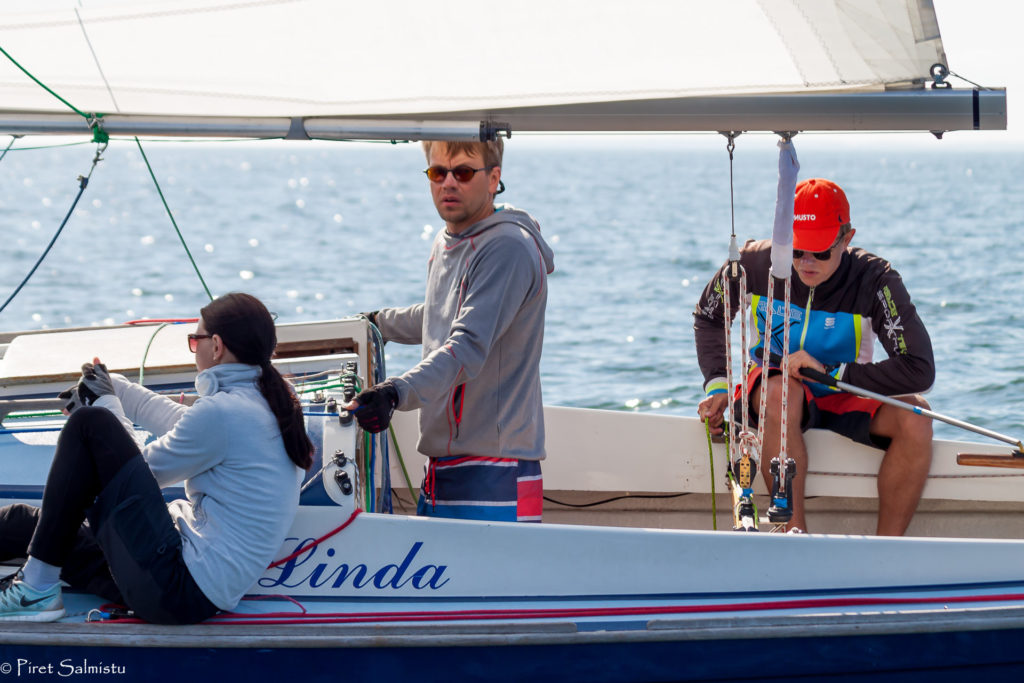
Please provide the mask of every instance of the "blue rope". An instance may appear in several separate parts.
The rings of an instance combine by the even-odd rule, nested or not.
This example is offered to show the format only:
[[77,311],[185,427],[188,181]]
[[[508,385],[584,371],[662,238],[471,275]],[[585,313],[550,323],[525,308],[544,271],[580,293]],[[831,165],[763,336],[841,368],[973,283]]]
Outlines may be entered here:
[[78,202],[88,184],[88,178],[80,175],[80,189],[70,209],[51,240],[44,251],[30,271],[21,282],[0,308],[0,314],[29,281],[48,254],[66,225]]
[[97,151],[94,157],[91,168],[87,176],[79,176],[80,188],[70,208],[56,232],[44,251],[31,270],[0,308],[0,313],[4,312],[3,311],[29,281],[50,251],[69,220],[88,184],[89,180],[99,161],[102,159],[101,155],[107,146],[104,144]]
[[[389,443],[386,430],[372,437],[371,454],[371,469],[372,467],[372,459],[375,452],[378,438],[380,439],[379,445],[381,474],[380,499],[380,512],[387,513],[393,513],[392,487],[390,472],[390,460]],[[378,328],[371,323],[370,327],[372,334],[375,370],[372,384],[380,383],[386,379],[385,361],[383,354],[383,338]]]
[[49,427],[47,428],[24,428],[0,429],[0,435],[28,433],[43,432],[57,432],[61,431],[62,427]]

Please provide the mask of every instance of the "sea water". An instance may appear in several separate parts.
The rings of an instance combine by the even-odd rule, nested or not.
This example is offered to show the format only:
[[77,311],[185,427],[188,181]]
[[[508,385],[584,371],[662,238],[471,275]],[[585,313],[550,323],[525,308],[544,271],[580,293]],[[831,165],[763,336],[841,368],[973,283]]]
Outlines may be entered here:
[[[732,187],[724,137],[538,138],[514,137],[507,143],[503,177],[508,190],[498,198],[533,213],[555,253],[556,270],[551,277],[542,373],[546,404],[693,416],[703,392],[693,344],[692,311],[702,288],[726,258],[732,223],[740,241],[771,236],[777,178],[777,154],[772,136],[741,136],[737,142]],[[421,148],[416,144],[161,142],[143,142],[153,170],[205,283],[215,295],[238,289],[256,294],[285,322],[326,319],[422,300],[430,243],[442,225],[430,200]],[[902,147],[879,135],[839,139],[797,136],[802,177],[829,177],[842,185],[849,196],[856,243],[889,259],[901,274],[932,337],[938,376],[928,398],[935,411],[1020,438],[1024,432],[1024,324],[1020,237],[1024,223],[1024,154],[990,147],[982,151],[938,141]],[[37,272],[0,315],[0,329],[17,330],[105,324],[141,318],[193,317],[208,299],[134,142],[115,140],[104,153],[76,210]],[[0,163],[0,225],[3,237],[0,299],[5,300],[23,280],[54,235],[91,167],[96,145],[11,151]],[[418,361],[419,349],[387,344],[388,370],[394,375]],[[946,438],[985,439],[937,422],[936,434]]]

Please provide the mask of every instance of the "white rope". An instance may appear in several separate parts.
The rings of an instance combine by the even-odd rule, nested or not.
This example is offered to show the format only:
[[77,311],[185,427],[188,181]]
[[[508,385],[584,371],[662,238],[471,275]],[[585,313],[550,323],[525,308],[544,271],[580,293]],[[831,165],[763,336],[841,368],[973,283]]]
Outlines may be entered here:
[[736,439],[735,417],[732,413],[732,404],[731,395],[733,384],[733,365],[731,331],[731,290],[729,279],[731,264],[722,272],[721,285],[723,292],[725,345],[726,355],[726,377],[727,387],[726,392],[727,400],[726,404],[728,451],[728,459],[730,464],[735,461],[738,447]]
[[[783,344],[781,370],[782,375],[780,433],[780,448],[778,457],[780,465],[780,477],[784,487],[785,471],[788,458],[787,453],[788,417],[789,372],[790,332],[791,312],[790,308],[791,294],[791,279],[786,277],[784,287]],[[787,498],[790,493],[786,490]]]
[[758,416],[757,442],[763,444],[767,409],[767,376],[770,363],[770,356],[773,327],[774,291],[774,277],[770,273],[767,292],[764,298],[765,310],[765,324],[762,345],[761,386]]

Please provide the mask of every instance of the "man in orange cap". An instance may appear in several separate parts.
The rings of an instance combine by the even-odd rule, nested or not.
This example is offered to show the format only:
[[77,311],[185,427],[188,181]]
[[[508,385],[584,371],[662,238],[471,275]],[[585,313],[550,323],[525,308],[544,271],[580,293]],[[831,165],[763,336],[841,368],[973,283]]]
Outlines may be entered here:
[[[878,474],[879,511],[877,529],[878,535],[903,535],[913,517],[930,468],[932,431],[930,418],[803,379],[800,370],[806,366],[831,375],[837,380],[922,407],[929,405],[919,394],[929,389],[934,380],[934,362],[930,338],[897,272],[884,259],[849,245],[856,231],[851,227],[849,203],[841,187],[828,180],[816,178],[798,183],[795,194],[788,409],[786,424],[788,453],[798,469],[790,494],[793,515],[788,527],[806,530],[804,487],[808,456],[801,432],[812,427],[829,429],[859,442],[886,450]],[[764,338],[771,338],[771,352],[782,353],[784,297],[783,281],[777,281],[773,298],[772,334],[765,335],[771,240],[746,242],[739,257],[747,276],[748,298],[740,303],[737,286],[730,287],[731,309],[735,314],[742,304],[756,322],[758,333],[750,350],[747,408],[755,426],[760,397]],[[705,379],[706,398],[699,404],[698,414],[720,426],[727,403],[724,301],[721,279],[725,266],[705,288],[694,314],[698,360]],[[780,369],[770,365],[765,386],[769,394],[761,462],[767,463],[779,453],[782,379]],[[876,338],[882,343],[888,357],[876,362],[871,356]],[[733,418],[739,423],[739,396]],[[762,467],[766,480],[770,479],[767,467]]]

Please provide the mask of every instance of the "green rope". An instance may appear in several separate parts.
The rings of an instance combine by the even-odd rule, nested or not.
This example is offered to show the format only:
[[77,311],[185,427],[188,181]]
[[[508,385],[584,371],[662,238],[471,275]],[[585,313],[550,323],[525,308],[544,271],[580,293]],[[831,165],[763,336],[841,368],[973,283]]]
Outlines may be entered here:
[[[357,392],[361,390],[361,385],[357,375],[346,375],[339,377],[339,382],[326,384],[317,384],[308,388],[300,389],[296,387],[296,393],[301,394],[313,393],[329,389],[342,388],[346,388],[346,385],[340,381],[351,377],[355,377],[355,388]],[[313,381],[308,383],[302,383],[302,386],[313,385]]]
[[12,420],[45,417],[56,417],[64,414],[60,411],[41,411],[39,412],[11,413],[7,415],[3,418]]
[[344,385],[340,383],[331,384],[321,385],[310,388],[298,390],[297,391],[298,394],[303,394],[312,393],[329,389],[340,388]]
[[161,323],[156,329],[151,336],[145,348],[139,369],[139,378],[138,383],[140,386],[144,386],[144,367],[151,346],[160,330],[172,323]]
[[[363,453],[365,481],[369,480],[371,475],[370,458],[370,433],[364,431],[364,446]],[[371,486],[364,486],[365,500],[365,510],[371,510],[372,496]]]
[[9,149],[8,151],[18,152],[60,148],[78,146],[92,144],[92,140],[90,140],[76,142],[34,146]]
[[33,75],[11,56],[7,51],[0,47],[0,52],[20,70],[33,81],[73,111],[86,119],[89,126],[93,133],[93,142],[105,144],[109,141],[109,136],[102,128],[102,121],[103,114],[98,113],[94,114],[88,114],[80,110],[43,83]]
[[414,491],[409,474],[408,474],[396,435],[394,430],[393,425],[389,424],[388,429],[392,442],[395,448],[402,471],[409,491],[414,495]]
[[75,112],[88,120],[92,117],[81,111],[50,88],[40,81],[13,58],[7,51],[0,47],[0,51],[19,69],[32,80],[49,93]]
[[711,491],[713,518],[713,530],[717,530],[717,505],[716,500],[715,477],[714,463],[712,441],[709,423],[709,418],[706,417],[704,421],[706,433],[709,456],[711,487]]
[[136,136],[135,141],[145,163],[166,211],[170,219],[186,253],[207,295],[212,302],[214,298],[203,277],[189,249],[169,207],[158,181],[139,140]]

